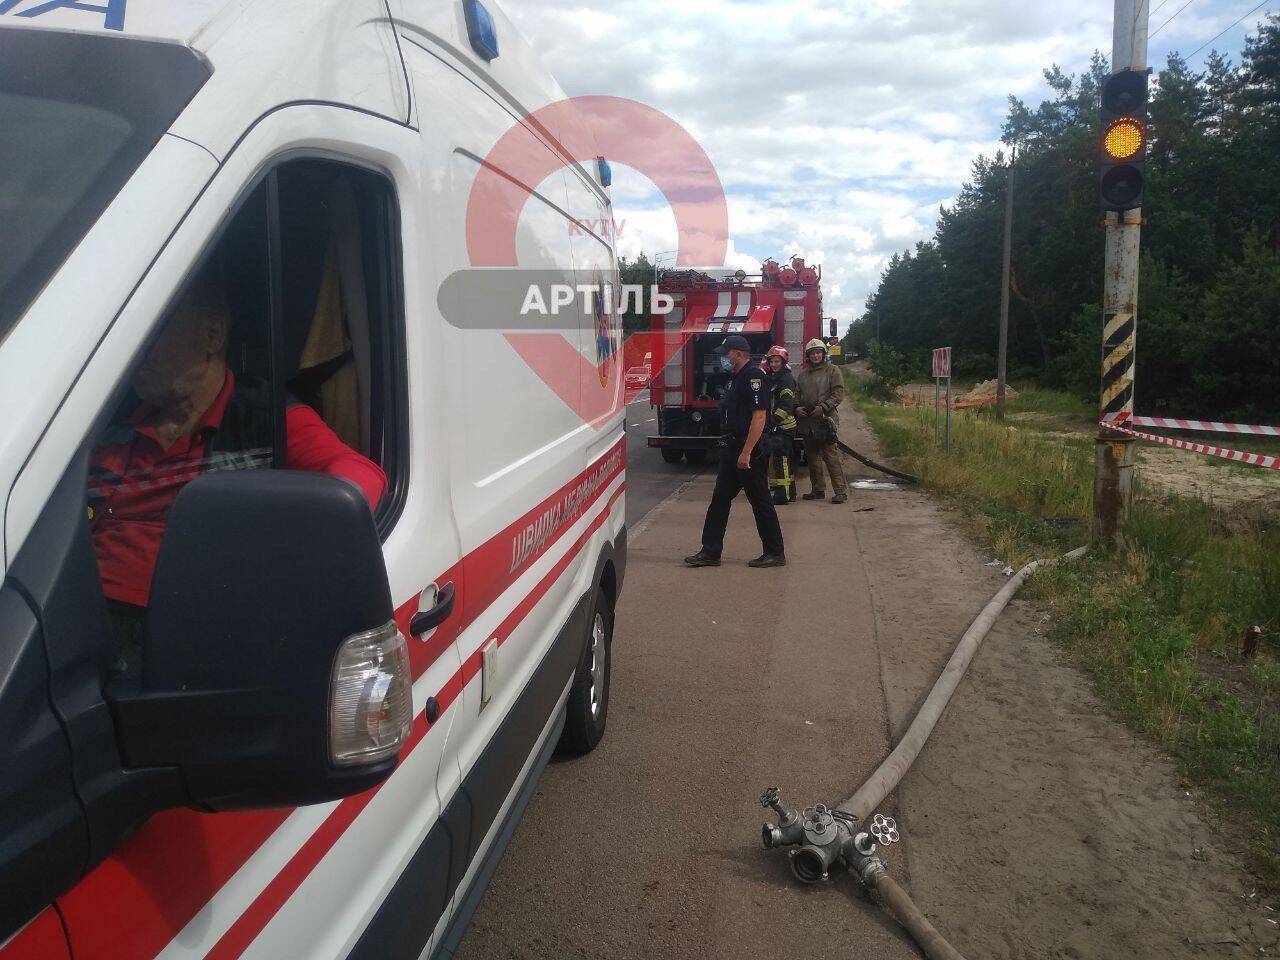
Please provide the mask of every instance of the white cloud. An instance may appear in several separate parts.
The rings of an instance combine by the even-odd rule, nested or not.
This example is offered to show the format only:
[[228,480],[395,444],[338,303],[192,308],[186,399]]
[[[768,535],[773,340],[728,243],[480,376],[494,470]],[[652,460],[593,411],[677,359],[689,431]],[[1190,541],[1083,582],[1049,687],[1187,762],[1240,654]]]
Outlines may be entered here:
[[[570,95],[605,94],[633,98],[668,113],[701,143],[717,169],[728,196],[731,236],[729,266],[751,268],[767,257],[798,253],[823,266],[825,306],[844,323],[860,312],[889,256],[932,235],[939,206],[953,201],[978,155],[996,150],[1009,93],[1037,103],[1045,91],[1041,70],[1055,62],[1071,73],[1085,70],[1094,51],[1111,52],[1112,0],[1036,3],[1021,0],[611,0],[605,12],[575,0],[505,0],[504,6]],[[676,246],[675,218],[646,178],[617,165],[614,198],[624,254],[667,252]],[[1170,48],[1192,51],[1239,15],[1229,0],[1202,0],[1172,21],[1153,43],[1151,62],[1159,65]],[[1243,26],[1217,44],[1238,51]],[[1153,17],[1153,30],[1176,8],[1171,5]]]

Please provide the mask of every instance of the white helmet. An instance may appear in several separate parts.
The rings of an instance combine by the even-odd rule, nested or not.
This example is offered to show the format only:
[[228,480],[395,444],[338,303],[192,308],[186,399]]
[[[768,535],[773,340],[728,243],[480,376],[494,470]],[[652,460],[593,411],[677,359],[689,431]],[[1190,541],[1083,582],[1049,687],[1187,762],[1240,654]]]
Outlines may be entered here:
[[814,338],[807,343],[805,350],[806,355],[813,350],[821,350],[825,355],[828,351],[827,345],[820,338]]

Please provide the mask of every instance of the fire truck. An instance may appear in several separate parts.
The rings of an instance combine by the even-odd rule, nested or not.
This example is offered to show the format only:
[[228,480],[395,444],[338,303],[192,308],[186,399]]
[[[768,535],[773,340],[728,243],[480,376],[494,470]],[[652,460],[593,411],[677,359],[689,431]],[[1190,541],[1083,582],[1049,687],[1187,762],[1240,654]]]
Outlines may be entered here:
[[648,438],[648,446],[658,448],[665,462],[699,464],[717,447],[722,434],[718,407],[733,374],[727,360],[716,352],[728,335],[742,335],[750,343],[754,360],[759,361],[772,346],[780,344],[788,349],[794,369],[798,370],[807,340],[822,337],[821,269],[796,256],[787,265],[771,259],[764,263],[760,275],[750,276],[741,271],[725,278],[694,271],[670,272],[661,279],[659,290],[670,297],[675,306],[670,312],[653,314],[651,341],[661,345],[661,356],[669,359],[655,372],[650,385],[650,402],[655,409],[658,434]]

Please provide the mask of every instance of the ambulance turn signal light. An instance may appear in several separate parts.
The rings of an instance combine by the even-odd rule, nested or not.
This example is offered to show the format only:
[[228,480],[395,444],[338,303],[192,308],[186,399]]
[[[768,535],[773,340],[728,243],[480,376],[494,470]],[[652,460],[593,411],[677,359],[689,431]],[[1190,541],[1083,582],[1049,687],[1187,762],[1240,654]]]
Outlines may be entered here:
[[340,767],[373,764],[396,755],[408,740],[412,726],[412,679],[406,640],[393,621],[380,628],[352,636],[345,640],[335,657],[330,695],[330,750],[332,763]]

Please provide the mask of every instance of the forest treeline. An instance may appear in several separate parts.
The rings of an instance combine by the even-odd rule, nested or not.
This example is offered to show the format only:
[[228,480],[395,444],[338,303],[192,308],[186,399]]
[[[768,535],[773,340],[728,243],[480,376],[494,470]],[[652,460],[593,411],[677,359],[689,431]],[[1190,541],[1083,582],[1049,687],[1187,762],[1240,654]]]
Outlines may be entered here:
[[[1215,52],[1198,73],[1175,53],[1152,81],[1138,320],[1136,391],[1138,413],[1226,417],[1275,422],[1280,413],[1280,17],[1270,16],[1247,41],[1239,64]],[[1016,147],[1009,350],[1010,381],[1028,380],[1097,398],[1102,318],[1103,234],[1097,196],[1097,146],[1100,85],[1110,71],[1105,58],[1097,54],[1084,74],[1068,75],[1056,66],[1044,72],[1053,96],[1034,109],[1012,96],[1002,138],[1007,147]],[[988,378],[996,371],[1005,190],[1010,173],[1010,151],[1001,150],[992,158],[980,156],[953,206],[941,208],[934,237],[890,259],[863,316],[854,321],[845,345],[864,356],[872,339],[893,348],[925,375],[927,351],[936,346],[953,346],[956,373]]]

